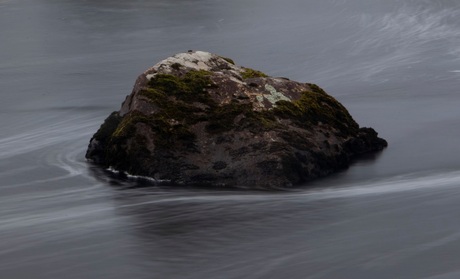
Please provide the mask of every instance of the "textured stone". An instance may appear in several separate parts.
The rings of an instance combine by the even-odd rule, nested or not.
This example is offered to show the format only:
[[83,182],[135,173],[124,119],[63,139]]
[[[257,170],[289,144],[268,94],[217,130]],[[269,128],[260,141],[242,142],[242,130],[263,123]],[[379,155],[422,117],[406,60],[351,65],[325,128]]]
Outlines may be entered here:
[[190,51],[167,58],[146,71],[137,78],[132,92],[123,103],[120,111],[111,114],[90,141],[86,157],[98,164],[135,175],[147,176],[172,184],[227,186],[254,188],[288,187],[330,174],[335,171],[348,167],[352,159],[364,153],[382,150],[388,144],[371,128],[360,128],[342,105],[316,85],[298,82],[283,78],[270,77],[259,71],[235,65],[231,59],[200,51]]

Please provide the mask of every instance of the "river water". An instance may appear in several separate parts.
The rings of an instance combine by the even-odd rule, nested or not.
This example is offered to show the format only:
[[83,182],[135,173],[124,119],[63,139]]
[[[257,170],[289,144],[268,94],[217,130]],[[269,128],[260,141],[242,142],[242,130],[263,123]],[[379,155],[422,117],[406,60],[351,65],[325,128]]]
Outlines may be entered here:
[[[458,215],[460,208],[460,93],[460,3],[456,0],[232,0],[155,0],[113,1],[31,0],[0,0],[0,278],[327,278],[413,278],[436,279],[460,278],[460,222]],[[190,49],[208,51],[232,58],[239,64],[261,70],[269,74],[318,84],[344,104],[361,126],[373,126],[390,144],[382,153],[363,158],[341,173],[289,191],[261,192],[159,187],[147,181],[119,177],[86,163],[84,156],[89,139],[110,112],[118,109],[139,74],[163,58]]]

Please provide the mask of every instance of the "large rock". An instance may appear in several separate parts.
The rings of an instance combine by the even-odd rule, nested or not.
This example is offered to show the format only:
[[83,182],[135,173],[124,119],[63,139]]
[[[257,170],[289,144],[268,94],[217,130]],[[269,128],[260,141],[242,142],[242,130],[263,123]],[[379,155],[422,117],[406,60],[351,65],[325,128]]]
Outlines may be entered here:
[[286,187],[302,183],[347,167],[353,158],[360,154],[381,150],[388,145],[372,128],[360,128],[343,106],[336,100],[314,84],[297,82],[284,78],[269,77],[259,71],[235,65],[231,59],[200,51],[188,51],[163,60],[139,76],[132,92],[123,103],[120,111],[112,113],[105,121],[90,142],[86,157],[98,164],[131,174],[151,177],[171,184],[229,186],[253,188],[268,187]]

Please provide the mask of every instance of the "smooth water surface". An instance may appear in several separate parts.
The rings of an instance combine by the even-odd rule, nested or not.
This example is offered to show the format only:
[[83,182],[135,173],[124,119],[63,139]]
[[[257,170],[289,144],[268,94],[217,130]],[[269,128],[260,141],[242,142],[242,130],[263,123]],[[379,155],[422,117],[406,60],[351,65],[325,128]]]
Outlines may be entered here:
[[[0,0],[0,278],[328,278],[406,278],[447,279],[460,277],[460,221],[457,216],[460,209],[460,93],[460,2],[452,0],[284,0],[196,0],[77,1],[67,0]],[[90,138],[110,112],[118,110],[138,74],[162,59],[189,49],[208,51],[232,58],[239,64],[261,70],[269,74],[318,84],[344,104],[361,126],[373,126],[390,144],[384,152],[363,158],[346,171],[299,188],[281,192],[262,192],[158,187],[147,181],[119,177],[86,163],[84,155]]]

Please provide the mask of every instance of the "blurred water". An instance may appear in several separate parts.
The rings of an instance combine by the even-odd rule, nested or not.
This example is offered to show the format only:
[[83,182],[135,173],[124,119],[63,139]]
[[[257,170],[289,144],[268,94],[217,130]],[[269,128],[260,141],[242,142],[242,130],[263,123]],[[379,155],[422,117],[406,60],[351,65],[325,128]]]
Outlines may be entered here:
[[[460,81],[460,2],[445,0],[328,0],[320,1],[280,0],[106,1],[0,0],[0,194],[0,278],[7,278],[417,278],[446,279],[460,276],[457,259],[460,254],[460,224],[456,214],[460,208],[460,164],[458,139],[460,135],[459,85]],[[137,75],[161,59],[189,49],[206,50],[232,58],[239,64],[259,69],[271,75],[317,83],[342,102],[361,125],[374,127],[391,144],[384,152],[361,159],[348,170],[297,189],[277,193],[158,187],[147,181],[118,177],[85,162],[84,155],[89,139],[110,112],[117,109],[131,89]]]

